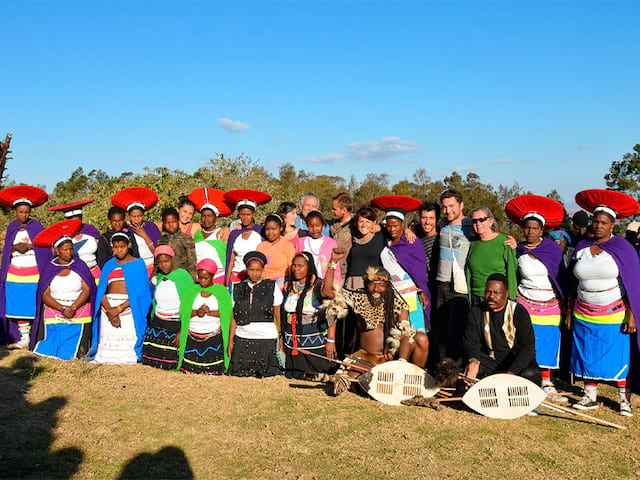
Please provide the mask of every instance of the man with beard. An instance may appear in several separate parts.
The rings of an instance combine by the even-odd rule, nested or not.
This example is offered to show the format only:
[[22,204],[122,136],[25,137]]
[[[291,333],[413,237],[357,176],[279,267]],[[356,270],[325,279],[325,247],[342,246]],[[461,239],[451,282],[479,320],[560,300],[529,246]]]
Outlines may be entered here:
[[[424,368],[428,354],[429,344],[427,335],[410,327],[408,305],[391,284],[391,275],[381,267],[369,267],[364,276],[365,290],[352,290],[340,287],[334,287],[333,271],[346,253],[338,248],[333,250],[328,272],[323,281],[322,296],[333,301],[328,302],[326,311],[329,322],[345,316],[351,310],[355,316],[357,329],[359,336],[359,349],[350,356],[346,361],[360,360],[375,365],[398,358]],[[341,374],[355,377],[362,372],[350,371],[347,366],[346,371],[339,371],[334,380],[334,393],[338,394],[347,389],[350,382],[344,380],[340,381]]]
[[508,299],[507,279],[504,274],[494,273],[489,276],[486,283],[483,305],[473,307],[469,313],[463,344],[468,361],[465,375],[471,378],[482,378],[497,373],[508,373],[525,377],[540,386],[541,380],[540,372],[536,359],[534,332],[529,314],[523,306]]

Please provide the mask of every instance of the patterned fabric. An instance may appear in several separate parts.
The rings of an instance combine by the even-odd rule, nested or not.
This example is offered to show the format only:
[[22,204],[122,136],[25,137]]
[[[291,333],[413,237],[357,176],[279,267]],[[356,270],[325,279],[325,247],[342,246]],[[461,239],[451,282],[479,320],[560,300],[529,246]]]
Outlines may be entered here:
[[630,340],[631,336],[622,332],[622,326],[626,319],[626,308],[622,299],[605,306],[592,305],[578,300],[575,305],[573,315],[573,341],[570,368],[570,372],[583,378],[597,380],[625,380],[629,372],[630,348]]
[[194,239],[180,230],[174,234],[163,232],[156,245],[170,245],[175,252],[174,265],[178,268],[182,268],[192,275],[194,279],[196,276],[196,255]]
[[142,363],[157,368],[168,370],[176,370],[178,362],[178,349],[175,343],[176,336],[180,329],[180,319],[169,320],[158,318],[156,315],[151,321],[145,332],[145,339],[143,344]]
[[279,360],[277,356],[278,348],[278,339],[246,339],[241,337],[235,336],[233,349],[228,374],[235,376],[249,376],[264,377],[273,376],[281,373],[281,369]]
[[[119,316],[121,324],[120,327],[114,327],[109,320],[105,312],[101,309],[101,314],[99,319],[100,325],[100,330],[96,353],[94,361],[98,363],[127,364],[133,364],[137,363],[138,359],[136,351],[136,344],[138,340],[134,319],[131,309],[124,310]],[[124,294],[106,294],[110,307],[115,307],[127,301],[128,297]]]
[[[351,290],[343,288],[342,291],[346,302],[356,315],[360,317],[364,320],[366,326],[366,330],[372,330],[377,328],[380,323],[384,323],[385,317],[384,304],[372,305],[370,300],[366,292]],[[403,298],[396,294],[394,297],[394,304],[393,309],[396,316],[400,314],[403,310],[408,310],[408,306]]]
[[561,339],[560,335],[561,313],[559,302],[556,298],[546,302],[538,302],[530,300],[519,294],[517,301],[520,304],[526,309],[530,316],[534,330],[536,346],[536,359],[540,368],[546,368],[555,369],[559,368],[560,350],[560,345]]
[[188,331],[185,349],[180,371],[187,373],[213,375],[223,375],[225,368],[222,335],[219,333],[213,335],[209,334],[198,334]]
[[7,274],[5,288],[7,302],[6,303],[6,316],[14,319],[27,320],[32,320],[35,316],[36,291],[39,279],[39,271],[37,266],[21,268],[10,265]]

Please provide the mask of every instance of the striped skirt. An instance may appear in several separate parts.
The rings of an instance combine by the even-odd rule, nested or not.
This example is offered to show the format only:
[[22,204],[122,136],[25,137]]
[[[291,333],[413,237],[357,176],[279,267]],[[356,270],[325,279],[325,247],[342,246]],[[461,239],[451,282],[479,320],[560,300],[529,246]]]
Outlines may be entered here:
[[606,380],[613,381],[626,379],[629,372],[630,352],[630,335],[623,333],[622,328],[626,318],[626,308],[622,300],[603,306],[594,305],[577,300],[573,311],[573,340],[570,367],[570,372],[583,378],[597,380]]
[[225,367],[222,336],[220,331],[208,334],[199,334],[189,331],[187,338],[182,365],[180,369],[183,372],[188,373],[212,375],[223,375]]
[[156,315],[150,322],[146,330],[142,354],[142,363],[157,368],[168,370],[176,370],[178,363],[178,349],[174,342],[179,331],[181,323],[179,318],[171,318],[167,319],[161,318]]
[[[98,363],[121,364],[133,364],[137,363],[137,355],[135,350],[135,346],[137,342],[137,335],[133,315],[130,309],[125,309],[119,316],[121,324],[118,328],[114,327],[109,320],[105,312],[101,310],[100,327],[100,336],[97,352],[95,356],[94,362]],[[115,307],[125,302],[128,298],[126,294],[107,294],[106,296],[110,306]]]
[[560,330],[561,320],[561,312],[559,302],[556,298],[545,302],[535,301],[528,299],[519,293],[516,301],[526,309],[530,316],[534,331],[535,337],[536,359],[538,364],[541,368],[554,369],[559,369],[561,334]]
[[5,290],[6,296],[6,317],[16,320],[28,320],[32,321],[35,317],[36,311],[36,292],[39,279],[39,272],[37,266],[21,268],[10,265],[7,273]]
[[86,354],[90,345],[92,316],[90,303],[86,303],[79,308],[72,319],[65,318],[61,312],[45,305],[42,319],[44,323],[44,338],[37,342],[33,352],[42,356],[52,357],[64,360],[70,360]]

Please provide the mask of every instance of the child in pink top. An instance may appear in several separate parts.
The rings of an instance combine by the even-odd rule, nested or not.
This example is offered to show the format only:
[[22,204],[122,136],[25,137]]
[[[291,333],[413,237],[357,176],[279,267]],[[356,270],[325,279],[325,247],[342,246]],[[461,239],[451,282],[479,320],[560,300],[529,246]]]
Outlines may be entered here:
[[[324,278],[328,268],[333,249],[337,247],[336,241],[332,238],[322,234],[322,230],[326,222],[321,212],[317,211],[310,211],[306,218],[309,236],[298,238],[296,242],[296,249],[297,253],[308,252],[313,256],[317,272],[320,278]],[[341,282],[340,269],[335,269],[334,281]]]

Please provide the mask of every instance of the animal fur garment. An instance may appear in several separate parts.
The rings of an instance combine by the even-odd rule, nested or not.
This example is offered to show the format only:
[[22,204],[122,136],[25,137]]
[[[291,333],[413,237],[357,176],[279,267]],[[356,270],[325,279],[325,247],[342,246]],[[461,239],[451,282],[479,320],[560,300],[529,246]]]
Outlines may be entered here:
[[334,299],[327,299],[322,302],[322,308],[324,309],[328,323],[332,325],[336,323],[338,319],[342,319],[346,318],[349,312],[349,306],[343,293],[343,289],[338,285],[334,284],[333,287],[334,295]]
[[433,397],[424,397],[418,395],[406,400],[401,401],[401,405],[414,406],[418,406],[429,407],[437,411],[442,409],[442,406],[438,399]]
[[434,377],[437,385],[441,387],[446,387],[455,385],[462,370],[457,362],[450,358],[445,357],[437,364]]
[[404,336],[409,337],[409,342],[413,344],[417,329],[408,326],[398,325],[394,327],[389,330],[390,336],[386,340],[387,352],[392,355],[395,356],[400,346],[401,338]]

